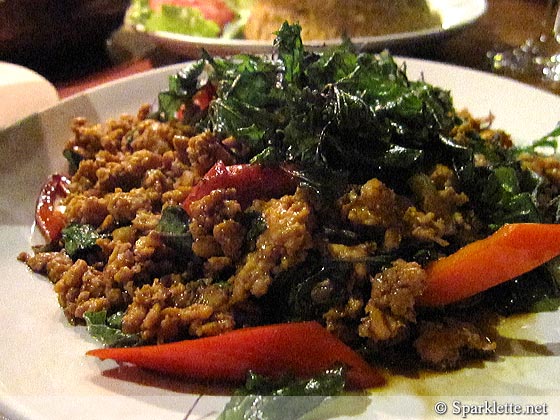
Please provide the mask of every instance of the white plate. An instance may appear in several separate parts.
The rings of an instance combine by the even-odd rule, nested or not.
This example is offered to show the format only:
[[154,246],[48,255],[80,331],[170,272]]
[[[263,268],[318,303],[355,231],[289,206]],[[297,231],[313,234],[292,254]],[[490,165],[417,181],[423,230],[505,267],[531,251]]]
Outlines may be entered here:
[[[381,36],[358,37],[351,39],[358,48],[365,50],[378,50],[411,44],[431,39],[435,39],[450,35],[472,24],[486,12],[487,6],[487,0],[427,0],[432,9],[439,13],[442,19],[442,26],[410,32],[395,33]],[[241,52],[256,54],[268,54],[271,50],[271,42],[239,39],[225,39],[183,35],[164,31],[146,32],[140,28],[136,28],[139,34],[144,35],[162,47],[175,53],[190,57],[198,56],[202,47],[214,55],[228,55]],[[339,38],[325,41],[306,41],[305,45],[309,49],[319,49],[325,46],[341,43]]]
[[50,82],[40,75],[33,71],[25,67],[11,63],[5,62],[0,62],[0,129],[8,126],[32,114],[43,110],[57,103],[59,99],[56,89]]
[[[0,310],[0,349],[2,356],[0,367],[0,413],[15,419],[140,419],[179,420],[184,418],[192,405],[196,406],[188,419],[213,418],[226,401],[228,397],[204,397],[195,404],[197,395],[188,393],[189,388],[176,380],[157,381],[149,374],[135,375],[135,370],[120,370],[121,380],[110,376],[113,362],[100,362],[83,354],[88,350],[99,346],[81,328],[67,325],[49,281],[30,272],[15,258],[20,251],[29,250],[35,198],[41,184],[51,172],[65,168],[61,152],[63,145],[71,134],[67,126],[73,116],[85,116],[94,121],[116,116],[123,112],[135,112],[140,104],[154,101],[156,93],[167,86],[167,75],[175,72],[180,66],[172,66],[118,81],[70,98],[18,125],[0,133]],[[550,413],[560,413],[560,325],[558,312],[510,320],[501,330],[506,337],[500,345],[498,360],[481,363],[452,373],[423,375],[419,377],[389,376],[387,386],[373,392],[371,398],[354,399],[342,407],[353,409],[352,419],[393,418],[430,418],[437,400],[447,403],[450,412],[460,407],[455,402],[483,404],[486,400],[502,404],[546,403]],[[505,79],[467,69],[406,58],[410,79],[423,77],[429,82],[452,90],[457,108],[467,107],[477,116],[496,115],[495,126],[507,129],[519,141],[532,140],[545,134],[555,126],[560,116],[560,97]]]

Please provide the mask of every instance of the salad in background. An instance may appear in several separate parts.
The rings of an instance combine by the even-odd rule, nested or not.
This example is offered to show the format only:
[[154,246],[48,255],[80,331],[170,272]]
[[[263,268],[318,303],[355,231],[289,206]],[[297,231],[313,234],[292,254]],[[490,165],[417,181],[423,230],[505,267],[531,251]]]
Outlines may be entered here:
[[132,0],[125,19],[126,24],[136,27],[140,26],[146,31],[151,32],[162,31],[194,36],[229,39],[241,37],[244,26],[249,16],[253,0]]

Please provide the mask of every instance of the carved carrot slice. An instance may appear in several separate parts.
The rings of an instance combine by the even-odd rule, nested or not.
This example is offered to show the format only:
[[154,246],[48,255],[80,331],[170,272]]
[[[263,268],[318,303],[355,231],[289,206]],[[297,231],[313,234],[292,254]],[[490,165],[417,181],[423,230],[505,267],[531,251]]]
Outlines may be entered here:
[[347,366],[347,382],[350,388],[359,389],[375,387],[384,383],[384,378],[370,365],[349,347],[316,322],[306,322],[279,324],[238,329],[221,335],[158,345],[123,348],[107,348],[92,350],[86,354],[103,359],[112,359],[119,362],[128,362],[144,368],[201,381],[240,383],[244,381],[248,371],[273,377],[285,374],[290,374],[300,377],[310,377],[340,363]]
[[552,259],[560,254],[560,224],[543,224],[521,223],[505,225],[489,237],[467,245],[453,254],[430,263],[427,267],[427,288],[419,300],[419,304],[426,306],[441,306],[459,301],[526,273]]

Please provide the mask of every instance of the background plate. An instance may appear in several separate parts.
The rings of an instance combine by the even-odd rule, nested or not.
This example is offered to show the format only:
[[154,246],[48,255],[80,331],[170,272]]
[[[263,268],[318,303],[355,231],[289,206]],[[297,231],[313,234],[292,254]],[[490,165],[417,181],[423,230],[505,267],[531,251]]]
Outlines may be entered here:
[[[182,66],[172,66],[108,84],[71,98],[12,127],[0,132],[0,212],[0,317],[3,325],[0,329],[0,413],[14,419],[142,419],[176,420],[189,419],[214,418],[229,398],[224,396],[208,396],[198,399],[199,392],[183,382],[150,374],[131,368],[116,369],[112,361],[102,362],[84,355],[86,351],[100,346],[88,336],[83,327],[72,327],[66,322],[50,283],[42,277],[33,274],[15,258],[22,251],[29,251],[36,194],[49,174],[66,168],[61,152],[63,145],[70,136],[69,123],[74,116],[84,116],[93,121],[101,121],[124,112],[134,113],[141,104],[154,101],[158,92],[167,87],[167,77]],[[479,363],[455,372],[424,374],[417,376],[388,376],[387,386],[362,397],[344,397],[339,404],[341,413],[353,419],[408,419],[441,418],[433,413],[437,401],[446,403],[450,414],[460,404],[482,404],[486,401],[521,404],[530,403],[547,404],[548,413],[560,413],[560,316],[555,312],[510,319],[500,327],[501,336],[497,360]],[[421,78],[452,91],[457,108],[467,107],[477,116],[496,115],[494,127],[505,128],[520,142],[536,139],[554,128],[560,116],[560,97],[496,76],[462,68],[405,58],[411,80]]]
[[[418,31],[390,34],[382,36],[360,37],[353,38],[352,42],[359,48],[366,50],[380,50],[386,48],[408,45],[419,42],[448,36],[472,24],[486,12],[487,6],[487,0],[427,0],[431,7],[441,15],[442,21],[442,26]],[[178,54],[190,57],[197,57],[201,48],[205,49],[213,55],[229,55],[241,52],[256,54],[266,54],[271,52],[271,41],[258,41],[239,39],[226,39],[191,36],[159,31],[153,32],[145,32],[140,29],[136,29],[139,34],[145,36],[167,50]],[[340,39],[321,41],[305,41],[306,49],[319,49],[329,45],[339,44]]]

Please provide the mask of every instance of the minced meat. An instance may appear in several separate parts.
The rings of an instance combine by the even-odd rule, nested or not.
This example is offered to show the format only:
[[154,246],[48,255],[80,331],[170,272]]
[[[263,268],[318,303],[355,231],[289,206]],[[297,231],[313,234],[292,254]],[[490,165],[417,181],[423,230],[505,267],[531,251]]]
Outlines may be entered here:
[[[241,163],[246,150],[234,137],[222,138],[210,132],[197,133],[194,128],[175,122],[162,122],[148,118],[148,107],[142,107],[136,116],[125,115],[104,124],[90,124],[83,118],[75,119],[72,126],[74,136],[65,147],[80,159],[68,188],[70,192],[62,201],[66,222],[87,225],[97,233],[94,250],[69,256],[61,239],[30,255],[23,253],[18,257],[34,271],[49,277],[65,315],[72,323],[82,323],[87,312],[123,313],[122,331],[140,336],[143,343],[162,343],[187,338],[216,335],[242,326],[286,319],[262,319],[263,313],[270,317],[276,307],[289,314],[293,303],[306,308],[326,328],[346,342],[373,349],[387,348],[417,336],[414,346],[424,363],[437,368],[453,367],[473,351],[486,354],[493,350],[493,344],[471,326],[451,320],[441,323],[423,320],[415,305],[427,282],[422,262],[395,256],[400,249],[413,243],[444,251],[449,241],[477,229],[468,208],[469,198],[460,190],[453,169],[440,164],[408,181],[409,193],[397,192],[375,177],[360,185],[352,185],[323,207],[314,190],[304,183],[286,195],[270,198],[256,197],[249,204],[239,198],[236,187],[228,185],[216,188],[189,204],[188,212],[183,205],[191,190],[219,160],[226,165]],[[162,212],[174,206],[185,214],[180,234],[161,232]],[[526,159],[524,163],[555,183],[555,165]],[[474,131],[484,131],[479,121],[469,120],[453,133],[458,140],[465,139]],[[507,137],[487,132],[488,141],[505,142]],[[295,288],[284,295],[287,284]]]
[[365,308],[366,315],[361,321],[359,328],[359,336],[366,337],[375,343],[388,340],[397,341],[405,336],[409,324],[416,321],[415,301],[417,297],[421,295],[425,287],[426,275],[418,263],[409,263],[400,259],[393,262],[392,266],[371,278],[371,296]]
[[414,346],[419,355],[422,362],[431,367],[439,370],[443,370],[455,368],[461,365],[466,359],[474,357],[487,356],[493,354],[496,348],[496,344],[489,337],[484,334],[473,324],[449,318],[442,321],[422,321],[419,326],[419,336],[414,342]]
[[273,199],[260,205],[260,209],[266,223],[266,230],[257,238],[255,250],[247,255],[245,260],[232,279],[233,289],[233,302],[245,301],[249,296],[263,296],[267,291],[272,281],[272,276],[293,266],[305,260],[306,253],[313,245],[312,239],[313,215],[312,209],[302,190],[298,190],[295,195],[287,195],[279,199]]

